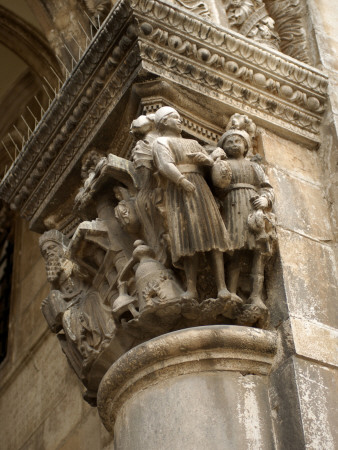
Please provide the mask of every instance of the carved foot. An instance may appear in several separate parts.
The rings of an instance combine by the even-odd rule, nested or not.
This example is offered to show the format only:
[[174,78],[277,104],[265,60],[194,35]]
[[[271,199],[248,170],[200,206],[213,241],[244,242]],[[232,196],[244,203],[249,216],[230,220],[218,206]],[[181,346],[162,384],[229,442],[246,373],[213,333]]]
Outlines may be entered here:
[[249,305],[250,303],[251,305],[259,308],[263,311],[267,311],[267,308],[262,300],[260,296],[251,296],[248,301]]
[[223,312],[224,317],[230,318],[233,319],[237,317],[241,310],[243,305],[243,301],[240,297],[233,293],[231,293],[230,297],[227,301]]
[[221,300],[230,300],[230,299],[232,295],[228,290],[229,289],[224,288],[220,290],[219,289],[217,297]]
[[182,294],[181,297],[182,300],[191,300],[198,299],[198,296],[197,291],[194,291],[188,290]]
[[267,312],[267,309],[263,303],[264,308],[261,308],[257,306],[252,304],[249,304],[244,306],[243,312],[237,317],[236,323],[239,325],[251,326],[253,325],[260,320],[264,320],[266,316]]

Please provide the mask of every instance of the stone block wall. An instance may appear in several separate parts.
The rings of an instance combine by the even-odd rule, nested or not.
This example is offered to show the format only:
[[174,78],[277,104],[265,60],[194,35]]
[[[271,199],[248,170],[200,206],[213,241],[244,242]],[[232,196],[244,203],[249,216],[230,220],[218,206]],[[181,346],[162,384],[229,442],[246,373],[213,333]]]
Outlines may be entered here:
[[81,385],[73,371],[69,366],[56,338],[49,330],[40,310],[41,301],[47,296],[50,289],[46,279],[44,262],[40,254],[38,243],[38,234],[28,231],[26,222],[17,219],[15,233],[14,266],[11,303],[9,344],[7,357],[0,366],[0,447],[7,450],[30,449],[43,449],[47,450],[62,449],[112,449],[111,438],[99,419],[96,409],[91,407],[83,400]]

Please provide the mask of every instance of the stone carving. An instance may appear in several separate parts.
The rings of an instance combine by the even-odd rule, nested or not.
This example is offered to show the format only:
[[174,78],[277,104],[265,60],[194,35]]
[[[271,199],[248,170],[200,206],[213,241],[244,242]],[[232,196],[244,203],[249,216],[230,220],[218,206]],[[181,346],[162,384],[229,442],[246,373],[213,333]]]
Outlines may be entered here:
[[82,175],[84,182],[75,199],[75,209],[83,218],[98,218],[80,223],[71,240],[55,229],[47,232],[40,238],[41,251],[46,261],[47,277],[52,287],[51,295],[43,302],[42,310],[51,329],[58,334],[64,350],[77,373],[88,384],[87,375],[102,371],[122,353],[140,342],[163,333],[192,326],[214,324],[234,324],[262,326],[267,320],[264,287],[264,268],[275,247],[275,219],[272,210],[274,196],[272,188],[262,168],[255,160],[253,153],[256,126],[248,117],[238,114],[233,115],[217,147],[213,145],[202,146],[195,140],[182,137],[182,119],[175,109],[164,105],[153,114],[142,115],[131,123],[131,132],[137,140],[131,151],[131,161],[112,154],[102,158],[96,150],[89,151],[82,160]]
[[157,138],[153,146],[154,163],[160,174],[165,193],[164,197],[165,211],[169,237],[172,263],[176,266],[184,268],[188,288],[182,297],[188,299],[194,299],[198,297],[196,284],[197,278],[197,254],[210,252],[213,261],[219,298],[230,298],[230,294],[225,285],[222,253],[229,249],[229,238],[213,196],[203,177],[203,166],[213,166],[213,160],[207,153],[196,141],[181,138],[181,119],[177,111],[169,107],[162,107],[155,113],[155,121],[161,137]]
[[142,66],[149,75],[162,76],[183,88],[222,101],[233,109],[240,108],[266,125],[283,130],[310,142],[312,146],[319,141],[319,127],[325,107],[327,79],[321,72],[256,45],[254,41],[249,42],[230,30],[223,30],[188,12],[182,15],[182,10],[168,3],[135,0],[132,6],[126,1],[118,2],[97,33],[93,42],[84,55],[66,86],[45,116],[43,126],[38,127],[0,186],[0,195],[31,222],[31,226],[42,229],[41,218],[55,193],[53,186],[75,167],[95,129],[100,127],[107,108],[117,104],[127,91]]
[[46,263],[47,278],[51,285],[52,291],[42,304],[42,311],[51,330],[58,335],[64,351],[77,374],[82,377],[87,367],[110,340],[115,327],[109,310],[103,303],[98,292],[89,283],[88,275],[73,261],[69,259],[68,253],[70,242],[63,234],[56,230],[50,230],[40,237],[40,249]]
[[110,0],[83,0],[86,8],[91,16],[98,26],[101,24],[109,12],[112,6],[112,4]]
[[283,52],[290,56],[306,63],[310,63],[309,55],[310,55],[304,23],[304,17],[308,14],[301,0],[267,0],[266,5],[270,15],[275,19],[275,28],[280,38],[280,47]]
[[206,3],[200,0],[175,0],[176,3],[195,14],[199,15],[203,17],[210,18],[210,14],[209,9]]
[[225,7],[229,25],[231,28],[247,37],[252,39],[261,44],[277,49],[279,49],[279,38],[277,33],[274,28],[275,21],[269,16],[264,3],[263,0],[229,0]]
[[236,293],[238,289],[238,283],[244,259],[251,253],[251,271],[252,285],[243,311],[237,322],[247,324],[265,315],[266,309],[263,300],[264,267],[266,259],[272,255],[276,239],[275,216],[272,211],[274,196],[272,187],[262,168],[252,157],[252,143],[256,130],[255,124],[246,116],[235,114],[230,120],[226,131],[218,142],[219,147],[223,148],[228,159],[223,164],[228,165],[228,171],[230,175],[222,186],[217,185],[217,194],[221,202],[221,210],[223,219],[229,231],[232,247],[234,252],[228,264],[229,268],[229,287],[232,292]]

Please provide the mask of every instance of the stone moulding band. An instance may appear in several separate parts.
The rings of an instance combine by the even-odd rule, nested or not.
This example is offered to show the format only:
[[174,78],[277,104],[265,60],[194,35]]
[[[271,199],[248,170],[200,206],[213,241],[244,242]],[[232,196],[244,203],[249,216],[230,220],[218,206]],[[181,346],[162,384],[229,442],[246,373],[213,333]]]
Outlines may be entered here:
[[211,326],[190,328],[166,334],[135,347],[114,363],[103,378],[98,391],[98,410],[104,424],[109,431],[113,430],[117,414],[122,405],[137,392],[170,377],[175,377],[189,374],[213,371],[238,371],[246,374],[267,375],[271,368],[276,351],[277,343],[276,333],[252,328],[237,326],[218,326]]
[[149,76],[159,76],[191,91],[196,91],[222,104],[233,112],[238,110],[255,118],[260,125],[294,134],[296,138],[316,146],[320,139],[320,125],[326,106],[327,78],[322,72],[278,52],[265,48],[230,30],[219,27],[172,4],[157,0],[120,0],[114,7],[43,119],[0,185],[0,197],[20,211],[23,217],[35,224],[39,213],[55,194],[55,183],[62,184],[66,176],[65,167],[70,170],[81,156],[82,152],[115,104],[127,91],[139,71],[144,70]]

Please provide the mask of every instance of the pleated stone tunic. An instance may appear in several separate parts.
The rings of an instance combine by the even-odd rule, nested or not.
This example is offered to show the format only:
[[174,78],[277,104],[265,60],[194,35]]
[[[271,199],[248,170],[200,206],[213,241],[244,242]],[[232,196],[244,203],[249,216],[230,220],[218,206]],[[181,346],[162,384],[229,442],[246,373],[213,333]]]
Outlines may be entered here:
[[256,241],[255,236],[250,230],[248,224],[248,217],[254,210],[250,199],[259,195],[265,196],[269,203],[270,208],[274,198],[273,190],[265,173],[260,165],[247,159],[231,159],[227,160],[231,167],[232,171],[232,177],[230,186],[221,192],[222,204],[221,212],[223,220],[230,236],[232,249],[235,250],[247,249],[252,250],[260,248]]
[[[192,256],[198,252],[207,252],[212,250],[227,251],[230,247],[230,240],[215,200],[212,193],[203,176],[202,168],[193,163],[189,154],[200,152],[206,154],[203,148],[196,141],[182,138],[162,137],[156,140],[153,148],[154,164],[166,181],[165,194],[165,204],[173,265],[177,264],[182,257]],[[195,191],[190,193],[177,184],[183,175],[195,186]]]

